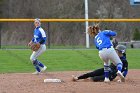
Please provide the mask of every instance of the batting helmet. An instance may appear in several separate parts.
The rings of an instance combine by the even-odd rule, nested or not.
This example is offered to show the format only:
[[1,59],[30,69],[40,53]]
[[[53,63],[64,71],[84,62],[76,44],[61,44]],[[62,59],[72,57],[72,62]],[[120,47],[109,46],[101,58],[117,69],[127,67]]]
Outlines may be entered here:
[[121,53],[125,53],[126,51],[126,46],[122,45],[117,45],[115,49],[121,52]]

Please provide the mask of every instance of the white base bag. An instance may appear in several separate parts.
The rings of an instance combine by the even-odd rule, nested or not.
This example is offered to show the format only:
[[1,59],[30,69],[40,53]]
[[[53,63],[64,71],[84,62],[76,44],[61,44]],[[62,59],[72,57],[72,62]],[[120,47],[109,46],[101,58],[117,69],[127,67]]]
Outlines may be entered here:
[[44,79],[44,83],[49,82],[55,83],[62,82],[60,79]]

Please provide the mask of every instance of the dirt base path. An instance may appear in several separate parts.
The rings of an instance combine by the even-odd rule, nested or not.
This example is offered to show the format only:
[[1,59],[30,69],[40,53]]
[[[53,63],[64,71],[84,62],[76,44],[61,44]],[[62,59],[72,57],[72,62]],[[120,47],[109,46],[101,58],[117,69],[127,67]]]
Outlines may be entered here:
[[[40,75],[33,75],[30,73],[18,73],[4,74],[0,74],[0,93],[140,93],[140,70],[130,70],[125,83],[120,83],[116,82],[116,80],[113,81],[109,84],[107,84],[103,82],[94,82],[82,80],[75,82],[71,81],[71,75],[79,75],[89,71],[77,71],[59,72],[50,72],[44,73]],[[45,78],[58,78],[64,80],[64,82],[62,83],[45,83],[43,82]]]

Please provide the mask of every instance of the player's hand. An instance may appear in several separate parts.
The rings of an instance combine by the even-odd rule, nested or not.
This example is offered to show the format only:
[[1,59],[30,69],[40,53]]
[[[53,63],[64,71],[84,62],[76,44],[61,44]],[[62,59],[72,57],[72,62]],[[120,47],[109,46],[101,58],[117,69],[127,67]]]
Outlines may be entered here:
[[32,43],[30,46],[31,50],[35,51],[39,51],[38,50],[40,47],[40,43],[36,42],[38,43]]
[[31,40],[28,44],[29,48],[31,46],[33,42]]

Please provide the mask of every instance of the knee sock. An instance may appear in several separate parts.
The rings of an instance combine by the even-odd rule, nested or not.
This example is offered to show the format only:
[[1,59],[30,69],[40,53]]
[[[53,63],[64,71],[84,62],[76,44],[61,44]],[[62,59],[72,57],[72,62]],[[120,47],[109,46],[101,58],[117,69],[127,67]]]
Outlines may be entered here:
[[37,58],[36,60],[33,61],[33,64],[35,68],[39,73],[40,71],[39,65],[40,66],[44,67],[44,65],[42,63],[38,62]]
[[40,70],[39,66],[35,66],[35,68],[39,73],[40,71]]
[[109,66],[105,65],[104,66],[104,72],[105,78],[109,78]]
[[43,62],[42,64],[39,60],[38,63],[38,65],[43,68],[44,67]]
[[118,71],[120,71],[121,73],[122,67],[122,63],[118,63],[117,66]]

